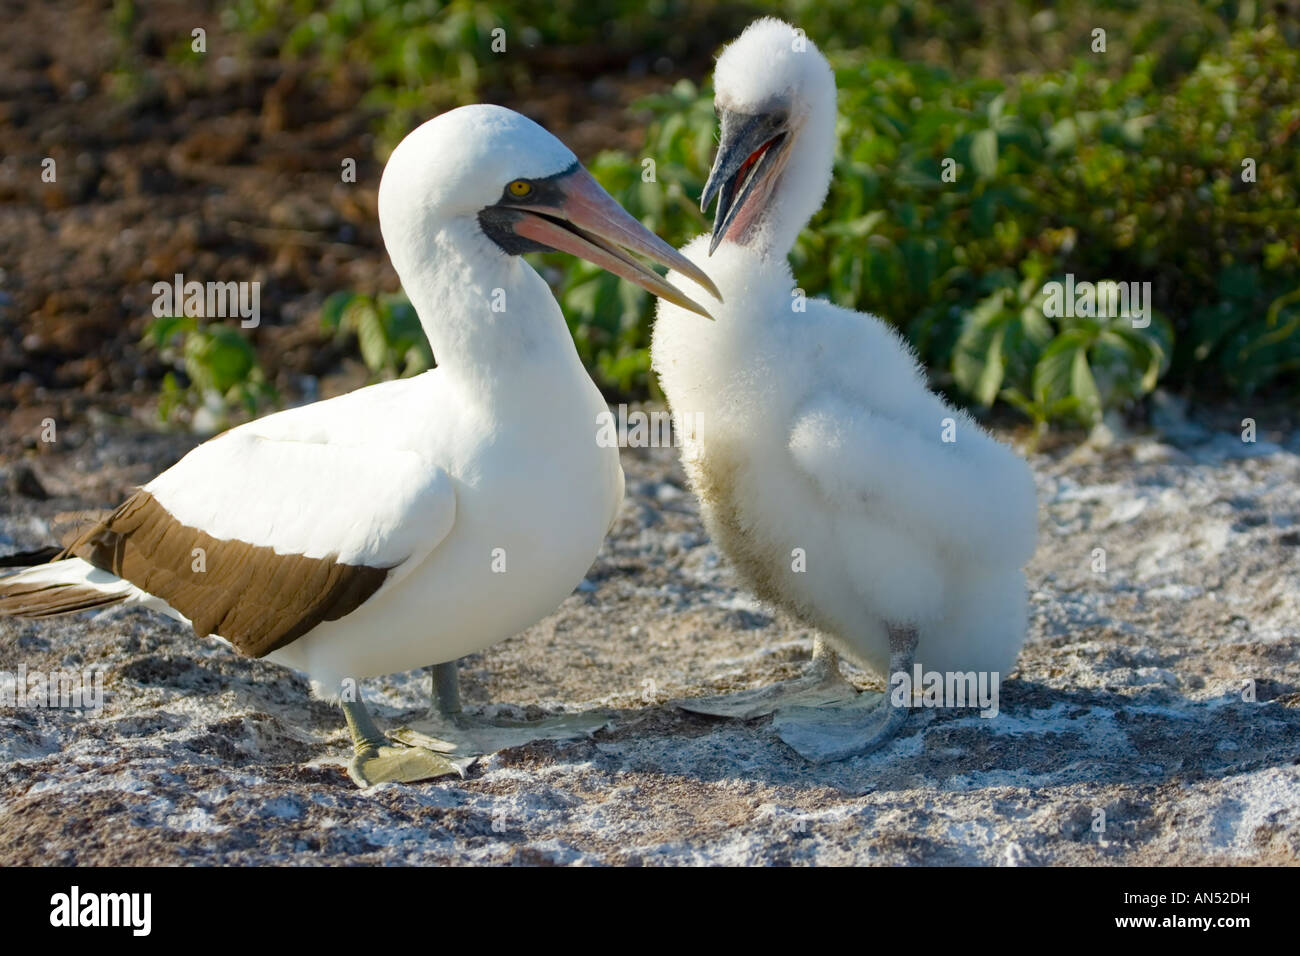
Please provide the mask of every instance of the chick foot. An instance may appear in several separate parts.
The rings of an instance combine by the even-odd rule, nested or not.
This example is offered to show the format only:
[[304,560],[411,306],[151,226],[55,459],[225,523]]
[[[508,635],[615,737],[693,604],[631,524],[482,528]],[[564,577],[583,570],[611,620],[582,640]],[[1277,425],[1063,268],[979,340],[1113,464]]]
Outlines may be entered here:
[[[796,706],[781,709],[774,717],[773,727],[779,738],[812,763],[828,763],[872,752],[894,738],[905,722],[909,709],[907,702],[896,704],[888,690],[883,694],[864,692],[846,703],[822,707]],[[889,626],[890,658],[889,676],[910,671],[915,655],[917,636],[915,628]]]
[[690,712],[714,716],[750,719],[765,716],[786,708],[800,706],[815,708],[853,699],[857,696],[857,690],[840,675],[837,653],[818,637],[815,641],[812,659],[802,676],[767,686],[724,695],[695,698],[674,699],[670,704]]

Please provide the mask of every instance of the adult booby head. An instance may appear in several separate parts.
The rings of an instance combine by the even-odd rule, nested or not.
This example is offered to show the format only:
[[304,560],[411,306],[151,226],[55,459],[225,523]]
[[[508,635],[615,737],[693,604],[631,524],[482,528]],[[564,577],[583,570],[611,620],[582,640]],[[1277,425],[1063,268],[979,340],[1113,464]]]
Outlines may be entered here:
[[835,142],[836,90],[833,73],[824,56],[804,34],[781,20],[765,18],[756,21],[721,52],[715,72],[715,108],[722,128],[719,147],[701,199],[702,211],[718,198],[709,254],[724,240],[753,247],[761,253],[784,258],[801,229],[823,203],[831,179]]
[[560,250],[587,260],[667,300],[707,317],[706,310],[633,257],[633,253],[682,272],[712,291],[716,288],[706,275],[674,249],[644,227],[603,190],[567,147],[539,125],[512,110],[492,105],[470,105],[440,115],[413,131],[396,147],[385,168],[378,195],[381,229],[397,270],[406,286],[428,260],[430,242],[439,232],[453,232],[460,241],[474,244],[479,264],[528,252]]

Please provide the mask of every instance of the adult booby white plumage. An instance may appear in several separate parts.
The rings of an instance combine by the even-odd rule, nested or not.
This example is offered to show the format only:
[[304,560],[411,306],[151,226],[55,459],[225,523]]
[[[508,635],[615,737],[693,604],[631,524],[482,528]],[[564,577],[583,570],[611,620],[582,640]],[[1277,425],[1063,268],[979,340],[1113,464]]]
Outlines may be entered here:
[[[596,441],[604,402],[580,362],[559,308],[546,284],[518,253],[549,248],[579,255],[689,309],[702,310],[628,252],[674,267],[709,286],[708,277],[619,208],[560,142],[528,119],[502,107],[470,106],[433,118],[404,139],[387,162],[379,192],[379,216],[386,247],[431,343],[438,367],[415,378],[385,383],[250,422],[196,448],[69,545],[58,560],[0,579],[0,614],[40,617],[114,604],[141,604],[190,622],[200,635],[217,635],[242,652],[306,671],[318,696],[338,700],[344,682],[456,659],[509,637],[551,612],[582,579],[613,520],[624,490],[618,451]],[[357,784],[424,779],[452,769],[438,752],[389,742],[371,721],[360,699],[341,702],[355,743],[350,772]],[[454,695],[454,670],[439,674],[443,694]]]
[[[651,358],[675,416],[694,416],[694,429],[682,429],[683,459],[711,534],[750,589],[820,632],[812,667],[800,680],[725,697],[681,703],[701,712],[750,716],[779,710],[774,724],[782,738],[813,760],[831,760],[870,750],[895,734],[907,711],[883,701],[869,708],[839,676],[836,651],[882,674],[911,673],[914,662],[928,670],[1008,673],[1026,634],[1025,584],[1021,570],[1036,544],[1036,504],[1032,475],[1024,461],[930,391],[914,354],[897,333],[876,318],[797,295],[787,257],[799,232],[823,202],[832,175],[837,97],[831,68],[812,42],[781,21],[765,18],[752,24],[719,58],[715,74],[715,101],[722,136],[701,206],[717,198],[714,230],[683,248],[686,257],[708,268],[727,300],[710,306],[716,323],[689,324],[683,309],[659,303]],[[791,701],[826,705],[820,710],[787,706]]]

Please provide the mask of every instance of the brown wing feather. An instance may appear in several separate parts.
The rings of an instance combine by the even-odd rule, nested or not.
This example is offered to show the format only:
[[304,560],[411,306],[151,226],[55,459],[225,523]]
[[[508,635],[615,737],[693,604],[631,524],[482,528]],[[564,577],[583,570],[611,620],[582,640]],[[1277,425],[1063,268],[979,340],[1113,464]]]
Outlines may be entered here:
[[218,540],[200,530],[180,524],[150,493],[142,489],[96,526],[81,534],[60,557],[77,556],[138,586],[190,619],[200,637],[215,633],[230,642],[242,655],[261,657],[296,640],[322,622],[339,619],[358,607],[381,587],[390,569],[345,564],[325,558],[278,554],[271,548],[234,540]]

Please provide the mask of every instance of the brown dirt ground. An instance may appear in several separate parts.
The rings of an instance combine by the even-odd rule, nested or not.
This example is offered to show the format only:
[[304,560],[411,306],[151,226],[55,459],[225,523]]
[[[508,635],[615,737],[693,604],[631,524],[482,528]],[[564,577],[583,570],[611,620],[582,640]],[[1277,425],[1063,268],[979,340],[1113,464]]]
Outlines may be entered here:
[[[140,5],[140,18],[126,36],[111,27],[112,3],[92,0],[0,1],[0,266],[0,412],[22,431],[49,415],[61,422],[79,421],[90,407],[117,416],[146,415],[167,366],[138,343],[151,315],[152,283],[179,273],[207,281],[260,281],[263,321],[252,337],[268,375],[287,399],[300,395],[302,376],[323,377],[325,395],[357,385],[355,367],[331,384],[354,345],[337,345],[319,334],[318,306],[332,291],[395,291],[399,284],[382,248],[375,207],[381,163],[372,134],[376,114],[362,106],[363,78],[354,70],[322,71],[309,61],[284,62],[269,45],[224,33],[214,1],[164,0]],[[701,75],[709,60],[676,66],[669,74],[631,77],[594,50],[554,51],[528,92],[490,91],[484,99],[514,107],[558,131],[582,158],[605,148],[638,146],[641,133],[630,103],[686,73]],[[179,62],[166,53],[198,23],[208,30],[208,53],[196,62]],[[357,159],[357,183],[339,182],[342,158]],[[56,160],[57,182],[41,181],[44,158]]]

